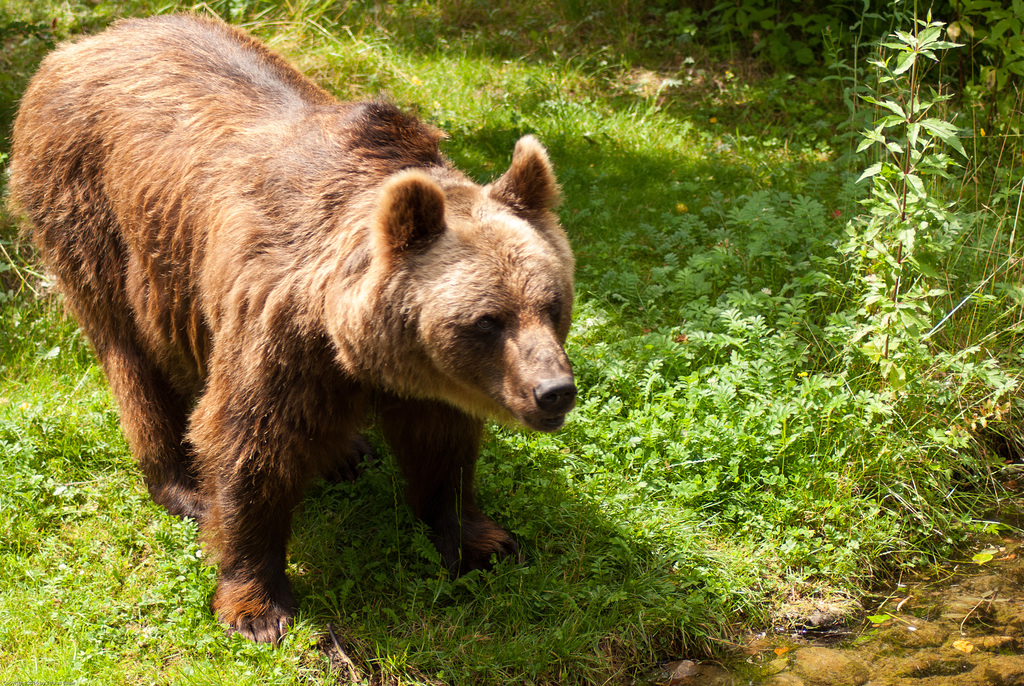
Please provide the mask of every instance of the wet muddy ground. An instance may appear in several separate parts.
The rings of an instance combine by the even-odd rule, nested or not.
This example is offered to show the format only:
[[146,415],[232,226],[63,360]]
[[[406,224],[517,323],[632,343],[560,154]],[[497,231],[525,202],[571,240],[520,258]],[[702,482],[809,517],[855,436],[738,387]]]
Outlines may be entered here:
[[662,665],[647,682],[659,686],[1024,686],[1024,554],[1021,540],[998,541],[973,559],[953,566],[940,577],[906,582],[884,595],[864,599],[863,604],[833,600],[803,601],[787,611],[797,630],[749,637],[733,659],[720,664],[682,660]]

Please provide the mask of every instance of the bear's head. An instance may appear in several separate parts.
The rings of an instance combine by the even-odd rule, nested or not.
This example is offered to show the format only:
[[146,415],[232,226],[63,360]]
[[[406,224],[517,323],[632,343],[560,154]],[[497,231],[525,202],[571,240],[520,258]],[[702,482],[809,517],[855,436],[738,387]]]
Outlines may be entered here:
[[518,422],[537,431],[553,431],[560,428],[577,395],[572,372],[564,347],[572,312],[574,263],[569,243],[553,212],[561,196],[546,152],[536,139],[528,135],[517,142],[509,170],[489,186],[478,186],[459,174],[413,169],[394,174],[381,189],[373,223],[372,259],[380,276],[374,315],[378,334],[398,339],[379,343],[377,348],[391,348],[390,354],[374,358],[372,369],[391,391],[410,396],[443,400],[475,416]]

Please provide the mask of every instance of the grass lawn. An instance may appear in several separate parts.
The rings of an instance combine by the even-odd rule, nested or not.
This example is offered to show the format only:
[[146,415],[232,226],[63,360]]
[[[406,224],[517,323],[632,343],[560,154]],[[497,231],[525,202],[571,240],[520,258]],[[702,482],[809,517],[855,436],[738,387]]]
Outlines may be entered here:
[[[95,360],[17,232],[17,218],[0,210],[0,615],[0,683],[315,684],[346,674],[343,652],[363,679],[372,684],[603,684],[632,682],[666,660],[722,654],[744,629],[767,626],[784,599],[856,594],[900,574],[948,561],[1017,504],[1004,485],[1015,474],[1023,287],[1014,229],[1021,196],[1021,143],[960,116],[953,135],[933,124],[916,144],[959,163],[927,176],[928,157],[895,211],[885,194],[907,182],[896,167],[856,183],[882,143],[856,154],[860,128],[882,114],[852,99],[850,79],[802,78],[669,41],[626,4],[590,15],[572,2],[532,0],[519,4],[412,2],[211,2],[212,9],[253,32],[341,98],[389,97],[449,132],[443,150],[476,180],[489,181],[507,167],[516,138],[534,132],[549,149],[566,199],[559,211],[578,261],[575,320],[569,344],[581,397],[564,430],[551,436],[491,426],[479,466],[480,505],[519,539],[526,561],[450,580],[426,533],[403,504],[401,477],[387,456],[352,484],[315,484],[296,521],[288,565],[300,606],[295,627],[278,649],[227,636],[208,609],[215,581],[192,522],[172,518],[150,500],[118,426],[117,411]],[[190,9],[184,2],[0,0],[0,156],[9,152],[9,127],[26,81],[54,42],[98,30],[116,18]],[[898,99],[884,82],[866,80],[877,100]],[[930,116],[953,121],[955,103],[939,103]],[[1016,131],[1018,113],[1000,131]]]

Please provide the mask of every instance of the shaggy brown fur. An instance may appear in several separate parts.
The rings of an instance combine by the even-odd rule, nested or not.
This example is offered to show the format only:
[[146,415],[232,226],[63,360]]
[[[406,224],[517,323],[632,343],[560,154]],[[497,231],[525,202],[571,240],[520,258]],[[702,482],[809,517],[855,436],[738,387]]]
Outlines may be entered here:
[[343,468],[371,407],[377,407],[382,431],[407,477],[411,507],[431,526],[438,549],[454,573],[487,566],[492,556],[517,556],[516,541],[477,509],[472,483],[483,419],[491,417],[545,431],[558,429],[576,396],[563,345],[571,317],[573,258],[553,211],[560,195],[546,153],[531,136],[517,142],[510,169],[490,186],[478,187],[438,152],[439,132],[383,102],[339,103],[252,38],[220,22],[186,15],[124,21],[101,35],[61,47],[45,60],[24,96],[15,126],[10,188],[13,202],[30,220],[35,242],[100,359],[121,411],[122,425],[155,500],[173,513],[198,518],[221,568],[213,607],[223,621],[253,640],[277,642],[295,612],[284,565],[293,509],[312,477]]

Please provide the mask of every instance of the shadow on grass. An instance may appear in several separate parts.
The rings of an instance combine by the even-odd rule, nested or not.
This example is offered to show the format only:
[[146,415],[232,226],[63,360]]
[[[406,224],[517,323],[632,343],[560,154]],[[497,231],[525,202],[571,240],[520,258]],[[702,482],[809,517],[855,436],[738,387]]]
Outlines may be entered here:
[[752,607],[749,589],[701,541],[697,525],[689,536],[674,532],[663,539],[688,540],[688,549],[664,549],[657,533],[637,534],[638,521],[621,521],[609,516],[601,500],[574,486],[555,456],[512,447],[501,436],[485,445],[480,481],[481,507],[518,537],[525,559],[522,563],[504,562],[491,572],[474,572],[458,579],[449,579],[423,525],[415,521],[402,501],[403,484],[389,460],[370,469],[354,484],[316,485],[307,496],[304,511],[297,519],[292,547],[293,573],[302,616],[319,630],[329,623],[341,634],[356,661],[368,666],[400,655],[410,673],[430,675],[440,672],[460,683],[499,683],[501,676],[555,681],[557,676],[575,672],[579,682],[602,682],[612,677],[636,676],[661,659],[714,652],[716,640],[726,637],[739,615]]
[[[508,166],[516,139],[527,133],[537,133],[550,153],[564,196],[559,212],[576,254],[578,291],[597,295],[592,279],[607,270],[634,271],[644,279],[652,266],[662,266],[664,257],[653,248],[674,231],[681,214],[695,215],[707,223],[708,250],[716,240],[716,227],[724,225],[733,200],[757,191],[778,191],[795,195],[808,192],[811,178],[820,186],[835,186],[821,197],[836,197],[843,181],[832,162],[811,156],[767,153],[762,161],[758,155],[742,155],[720,138],[692,136],[700,150],[685,158],[665,145],[651,146],[647,152],[612,140],[599,140],[554,130],[539,132],[526,127],[504,129],[487,127],[455,134],[445,145],[446,153],[481,184],[493,180]],[[838,236],[842,231],[841,221],[833,224]],[[677,255],[685,263],[687,253]]]

